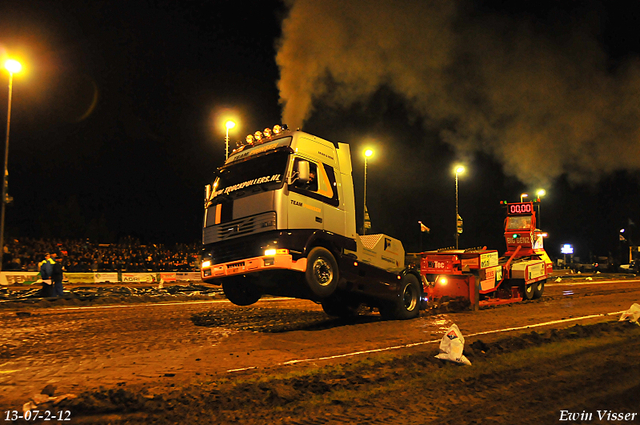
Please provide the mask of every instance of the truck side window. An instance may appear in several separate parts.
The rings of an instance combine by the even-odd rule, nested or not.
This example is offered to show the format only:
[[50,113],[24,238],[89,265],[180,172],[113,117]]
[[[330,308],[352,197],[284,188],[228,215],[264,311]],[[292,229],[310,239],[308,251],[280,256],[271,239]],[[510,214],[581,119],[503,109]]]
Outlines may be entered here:
[[[306,161],[309,162],[309,181],[305,184],[299,186],[301,189],[314,192],[317,192],[318,188],[317,173],[317,164],[311,161]],[[303,160],[299,158],[296,158],[294,164],[294,170],[298,169],[298,162]]]
[[306,189],[310,191],[317,192],[318,188],[317,171],[317,166],[314,162],[310,162],[309,171],[309,180],[306,186]]
[[[309,161],[309,181],[303,185],[293,185],[291,188],[292,191],[300,193],[333,206],[339,206],[338,194],[335,173],[332,167],[326,164]],[[294,170],[297,169],[296,162],[304,160],[297,157],[294,161]]]

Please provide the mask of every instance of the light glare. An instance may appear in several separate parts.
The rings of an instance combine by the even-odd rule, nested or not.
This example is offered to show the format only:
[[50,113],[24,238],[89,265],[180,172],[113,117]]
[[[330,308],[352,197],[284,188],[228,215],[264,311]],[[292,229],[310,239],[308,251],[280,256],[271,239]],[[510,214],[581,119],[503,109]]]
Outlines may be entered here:
[[16,73],[21,71],[22,67],[22,65],[18,61],[11,59],[7,59],[4,64],[5,68],[6,69],[11,73]]

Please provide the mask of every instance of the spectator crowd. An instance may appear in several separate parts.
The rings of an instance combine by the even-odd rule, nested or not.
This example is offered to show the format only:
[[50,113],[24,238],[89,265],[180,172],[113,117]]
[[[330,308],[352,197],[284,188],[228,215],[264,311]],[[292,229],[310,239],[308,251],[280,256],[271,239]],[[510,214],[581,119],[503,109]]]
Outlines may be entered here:
[[2,271],[38,271],[38,263],[43,260],[46,253],[56,253],[64,258],[66,272],[115,272],[174,271],[185,272],[198,270],[198,255],[200,247],[198,244],[177,244],[169,248],[160,244],[144,245],[134,238],[128,237],[115,244],[101,244],[86,240],[51,240],[24,238],[8,240],[4,247]]

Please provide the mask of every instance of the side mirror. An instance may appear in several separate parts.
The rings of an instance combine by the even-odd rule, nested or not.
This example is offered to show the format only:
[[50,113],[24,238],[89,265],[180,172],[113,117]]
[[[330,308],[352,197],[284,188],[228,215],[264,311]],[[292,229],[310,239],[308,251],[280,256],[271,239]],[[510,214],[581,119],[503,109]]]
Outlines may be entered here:
[[298,161],[296,164],[296,168],[294,171],[295,174],[293,180],[296,185],[305,184],[309,183],[310,177],[310,167],[308,161]]

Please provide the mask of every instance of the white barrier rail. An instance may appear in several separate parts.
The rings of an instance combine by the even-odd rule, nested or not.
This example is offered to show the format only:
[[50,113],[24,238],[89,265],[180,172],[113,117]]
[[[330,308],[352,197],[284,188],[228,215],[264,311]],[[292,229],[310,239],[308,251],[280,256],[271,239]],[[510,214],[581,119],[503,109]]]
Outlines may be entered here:
[[[201,277],[199,272],[90,272],[76,273],[70,272],[64,274],[64,279],[69,283],[87,284],[102,283],[153,283],[162,281],[167,282],[187,281],[198,282],[202,282]],[[27,285],[31,285],[37,282],[40,278],[40,273],[36,272],[0,272],[0,286]]]

